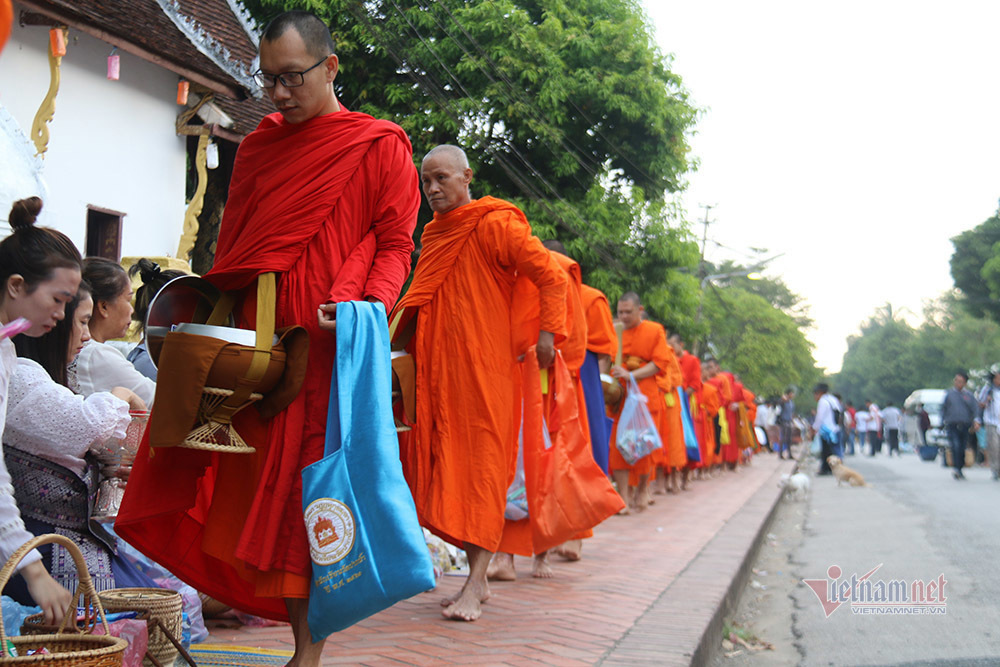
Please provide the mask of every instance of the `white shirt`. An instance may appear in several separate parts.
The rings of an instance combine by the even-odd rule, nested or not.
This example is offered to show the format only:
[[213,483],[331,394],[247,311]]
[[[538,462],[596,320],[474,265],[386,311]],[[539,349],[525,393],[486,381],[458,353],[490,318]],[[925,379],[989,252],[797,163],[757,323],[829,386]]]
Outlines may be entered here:
[[77,357],[70,365],[68,373],[68,384],[73,391],[86,397],[98,392],[108,392],[117,387],[123,387],[132,390],[144,401],[147,407],[152,407],[154,399],[156,383],[139,372],[118,349],[111,345],[88,341]]
[[870,416],[865,410],[857,410],[855,416],[857,432],[864,433],[868,432]]
[[891,406],[882,410],[881,413],[883,423],[886,429],[893,429],[897,430],[900,428],[901,418],[901,413],[898,408]]
[[982,410],[982,418],[984,424],[1000,427],[1000,388],[992,385],[989,385],[981,390],[978,400],[986,404]]
[[[6,562],[15,551],[34,537],[25,527],[14,498],[11,477],[4,461],[0,456],[0,557]],[[10,380],[17,365],[17,359],[15,347],[9,339],[3,339],[0,343],[0,430],[5,426]],[[21,562],[17,569],[41,559],[40,554],[33,549]]]
[[813,425],[813,429],[818,432],[824,425],[830,428],[833,433],[839,433],[840,428],[838,423],[834,420],[834,410],[842,410],[839,402],[836,397],[831,394],[825,394],[818,400],[816,417]]
[[85,398],[54,381],[40,364],[32,360],[21,358],[10,382],[6,427],[3,432],[4,444],[51,461],[81,475],[87,466],[83,458],[91,448],[100,451],[103,444],[111,438],[123,438],[130,423],[129,404],[107,392],[97,392]]
[[882,421],[881,413],[879,407],[876,403],[871,403],[869,409],[870,421],[868,431],[881,431]]

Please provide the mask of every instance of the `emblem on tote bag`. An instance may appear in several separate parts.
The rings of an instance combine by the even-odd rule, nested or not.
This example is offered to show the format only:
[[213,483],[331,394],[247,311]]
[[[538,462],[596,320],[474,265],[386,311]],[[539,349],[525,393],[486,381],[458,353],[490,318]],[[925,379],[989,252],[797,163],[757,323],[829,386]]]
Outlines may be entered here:
[[322,566],[334,564],[343,559],[352,549],[355,539],[355,524],[352,512],[343,502],[329,498],[321,498],[310,503],[305,512],[305,520],[310,547],[311,560],[315,563]]

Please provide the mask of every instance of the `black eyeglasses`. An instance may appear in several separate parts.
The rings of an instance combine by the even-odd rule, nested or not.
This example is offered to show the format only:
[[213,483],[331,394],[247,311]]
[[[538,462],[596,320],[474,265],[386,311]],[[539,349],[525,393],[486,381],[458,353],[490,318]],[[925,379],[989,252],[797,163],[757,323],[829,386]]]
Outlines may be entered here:
[[325,62],[330,56],[326,56],[309,68],[303,71],[297,72],[285,72],[278,74],[273,74],[265,73],[259,69],[252,75],[255,82],[262,88],[269,89],[274,87],[278,81],[286,88],[300,87],[304,82],[304,75]]

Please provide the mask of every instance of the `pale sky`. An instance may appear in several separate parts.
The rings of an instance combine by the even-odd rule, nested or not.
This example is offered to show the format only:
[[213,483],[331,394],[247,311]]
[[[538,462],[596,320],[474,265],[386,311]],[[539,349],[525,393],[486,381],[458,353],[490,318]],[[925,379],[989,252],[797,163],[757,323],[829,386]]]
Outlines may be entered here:
[[[644,0],[661,50],[674,55],[672,70],[682,76],[694,104],[705,109],[691,144],[700,164],[683,199],[691,220],[702,218],[701,204],[714,204],[709,237],[745,253],[751,245],[768,247],[770,255],[784,253],[764,273],[782,277],[791,289],[805,297],[817,326],[809,333],[819,365],[834,373],[840,368],[848,337],[884,302],[912,311],[911,324],[921,322],[923,302],[951,288],[949,238],[984,221],[997,210],[1000,184],[1000,2],[869,0],[865,2]],[[710,244],[706,255],[712,261],[747,258]]]

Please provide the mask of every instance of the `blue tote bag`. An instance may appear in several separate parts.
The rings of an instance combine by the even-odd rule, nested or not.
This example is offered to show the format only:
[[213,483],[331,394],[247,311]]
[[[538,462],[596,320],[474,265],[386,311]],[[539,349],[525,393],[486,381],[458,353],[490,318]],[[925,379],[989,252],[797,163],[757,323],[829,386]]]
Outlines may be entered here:
[[690,402],[685,390],[680,387],[676,388],[682,411],[682,427],[686,450],[686,454],[689,462],[701,462],[700,450],[690,410]]
[[313,641],[320,640],[398,602],[435,586],[433,567],[411,494],[403,476],[391,406],[390,346],[384,305],[364,302],[338,303],[336,364],[331,385],[324,458],[303,470],[303,506],[312,562],[308,622]]

